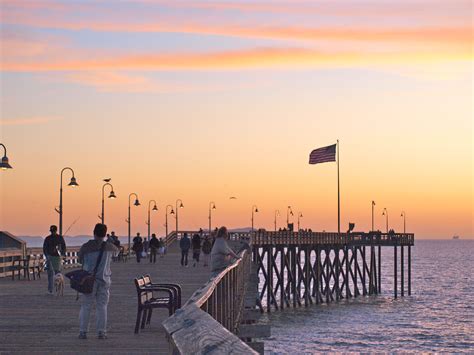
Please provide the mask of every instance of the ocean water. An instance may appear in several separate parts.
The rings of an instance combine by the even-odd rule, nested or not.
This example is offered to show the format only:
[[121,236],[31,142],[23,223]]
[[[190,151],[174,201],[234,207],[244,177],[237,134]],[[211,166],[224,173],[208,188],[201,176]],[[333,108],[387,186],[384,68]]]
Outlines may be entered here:
[[393,248],[382,248],[382,294],[375,296],[363,296],[353,299],[301,308],[290,308],[264,315],[263,321],[271,324],[272,337],[265,339],[265,350],[267,354],[334,352],[429,352],[474,353],[474,240],[453,240],[439,241],[417,240],[412,250],[412,295],[393,299]]

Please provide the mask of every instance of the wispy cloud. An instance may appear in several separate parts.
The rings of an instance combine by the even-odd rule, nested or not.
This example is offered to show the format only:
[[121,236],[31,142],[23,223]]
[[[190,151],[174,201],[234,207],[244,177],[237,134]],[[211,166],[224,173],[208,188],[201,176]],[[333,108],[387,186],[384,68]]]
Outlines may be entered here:
[[[100,70],[105,71],[128,70],[212,70],[235,69],[270,68],[289,68],[334,67],[401,63],[399,64],[459,60],[469,60],[472,54],[470,50],[462,50],[443,53],[428,50],[422,51],[396,51],[367,53],[366,51],[338,52],[339,51],[328,52],[302,48],[271,48],[267,47],[241,50],[200,53],[187,52],[178,53],[133,55],[123,54],[91,54],[83,53],[79,55],[65,51],[62,55],[56,55],[38,60],[27,58],[10,60],[7,56],[2,62],[2,71],[24,72],[59,71],[87,71]],[[122,80],[118,76],[115,80]]]
[[0,125],[5,126],[18,126],[33,125],[44,124],[56,121],[59,121],[63,119],[56,117],[23,117],[25,118],[0,119]]

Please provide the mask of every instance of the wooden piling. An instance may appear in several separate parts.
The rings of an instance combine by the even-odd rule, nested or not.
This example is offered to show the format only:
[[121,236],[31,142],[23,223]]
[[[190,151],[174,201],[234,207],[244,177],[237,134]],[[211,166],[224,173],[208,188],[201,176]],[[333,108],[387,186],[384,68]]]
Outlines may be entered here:
[[408,294],[410,297],[411,293],[411,247],[409,244],[408,249]]
[[394,246],[394,263],[393,261],[394,269],[394,297],[397,298],[397,261],[397,246]]
[[345,275],[345,280],[346,294],[346,298],[347,300],[350,296],[349,277],[349,270],[350,266],[349,259],[349,255],[348,246],[346,245],[344,249],[345,257],[345,268],[346,266]]
[[404,297],[404,247],[402,244],[401,249],[401,296]]
[[378,249],[378,276],[378,293],[381,294],[381,259],[381,247],[379,244]]

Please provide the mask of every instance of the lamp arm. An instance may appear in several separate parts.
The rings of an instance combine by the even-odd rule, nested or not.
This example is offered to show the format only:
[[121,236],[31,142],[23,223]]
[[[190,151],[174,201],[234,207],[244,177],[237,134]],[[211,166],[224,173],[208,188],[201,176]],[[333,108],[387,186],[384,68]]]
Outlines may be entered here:
[[7,150],[5,145],[1,143],[0,144],[4,149],[4,157],[8,156],[7,155]]

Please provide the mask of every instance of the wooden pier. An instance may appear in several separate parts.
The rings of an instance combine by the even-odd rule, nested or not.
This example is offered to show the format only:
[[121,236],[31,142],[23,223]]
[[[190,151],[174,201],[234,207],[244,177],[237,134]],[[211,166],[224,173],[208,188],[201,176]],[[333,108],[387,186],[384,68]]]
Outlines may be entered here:
[[[267,232],[262,230],[254,233],[231,233],[231,241],[242,257],[217,275],[211,275],[209,268],[181,267],[177,241],[184,232],[174,232],[166,239],[170,253],[153,265],[144,259],[140,265],[132,259],[125,263],[114,263],[109,311],[109,339],[102,341],[92,338],[85,341],[77,339],[80,302],[75,301],[76,294],[67,286],[65,296],[57,298],[46,294],[46,274],[39,280],[12,280],[8,276],[0,280],[0,352],[39,352],[162,353],[184,354],[193,353],[263,353],[263,344],[258,339],[269,335],[269,327],[258,325],[258,311],[272,311],[286,308],[333,302],[341,299],[381,293],[381,248],[394,248],[394,296],[398,297],[398,276],[400,272],[400,295],[411,294],[411,248],[414,244],[414,234],[352,233]],[[151,325],[138,334],[133,334],[137,305],[133,281],[134,277],[149,273],[154,281],[179,283],[183,289],[183,307],[169,318],[166,311],[154,313]],[[5,252],[0,262],[4,276],[8,275],[7,264],[20,257],[24,250],[17,255],[10,251]],[[77,267],[77,249],[69,248],[67,266]],[[42,259],[41,250],[27,249],[26,254]],[[405,284],[404,248],[407,248],[407,279]]]
[[144,258],[139,265],[132,257],[126,263],[118,262],[112,264],[112,279],[111,294],[109,306],[108,339],[104,341],[95,338],[95,318],[91,317],[89,340],[78,340],[80,301],[76,301],[76,293],[70,288],[67,279],[64,298],[47,295],[47,276],[44,271],[39,279],[29,281],[24,279],[12,281],[9,276],[0,279],[0,353],[22,352],[27,353],[86,353],[90,352],[115,354],[148,353],[168,354],[170,349],[162,323],[168,316],[168,312],[164,310],[155,311],[150,325],[138,334],[134,334],[134,329],[137,310],[137,298],[133,279],[138,276],[149,273],[155,282],[174,282],[182,285],[183,295],[183,303],[199,288],[210,279],[210,267],[192,267],[192,262],[188,268],[180,267],[180,253],[177,243],[173,243],[165,257],[157,260],[157,264],[151,264]]
[[[398,296],[397,266],[400,261],[401,287],[401,296],[405,295],[404,272],[404,248],[408,248],[408,295],[411,295],[411,248],[414,244],[414,234],[386,234],[378,232],[368,233],[353,233],[347,234],[339,233],[273,232],[259,231],[252,237],[253,259],[258,265],[259,273],[264,280],[258,296],[261,302],[265,304],[268,312],[292,306],[307,306],[313,304],[327,303],[361,295],[372,295],[381,293],[381,247],[392,247],[394,251],[394,298]],[[401,257],[398,261],[397,252],[400,248]]]

